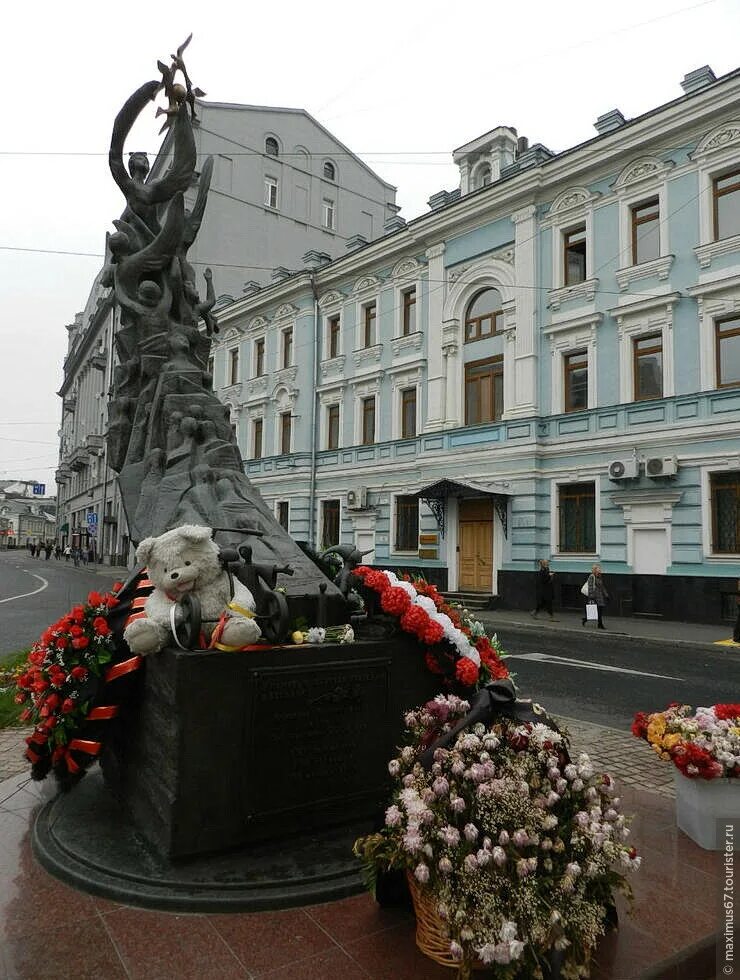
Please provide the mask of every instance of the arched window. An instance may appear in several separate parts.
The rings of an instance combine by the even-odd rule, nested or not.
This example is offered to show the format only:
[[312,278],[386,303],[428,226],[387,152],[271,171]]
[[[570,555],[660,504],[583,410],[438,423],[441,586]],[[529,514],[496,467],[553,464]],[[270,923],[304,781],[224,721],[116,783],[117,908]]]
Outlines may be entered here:
[[502,300],[499,291],[494,288],[486,288],[476,294],[468,306],[465,318],[465,342],[471,342],[493,336],[501,331],[503,321]]
[[279,154],[279,147],[277,139],[273,137],[267,137],[265,141],[265,154],[277,157]]
[[333,163],[326,161],[323,166],[323,175],[325,179],[332,181],[336,181],[336,169]]

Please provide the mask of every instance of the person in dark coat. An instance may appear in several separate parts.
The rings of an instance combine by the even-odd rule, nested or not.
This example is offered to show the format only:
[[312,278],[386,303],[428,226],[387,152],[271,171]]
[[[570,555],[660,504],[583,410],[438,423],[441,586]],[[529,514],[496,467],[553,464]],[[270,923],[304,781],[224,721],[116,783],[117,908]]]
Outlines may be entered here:
[[736,598],[737,610],[737,616],[733,631],[733,641],[736,643],[740,643],[740,579],[737,580],[737,594]]
[[536,591],[536,608],[531,614],[535,619],[541,609],[548,613],[550,620],[554,620],[553,607],[553,599],[554,593],[553,580],[554,574],[549,567],[549,562],[546,558],[539,561],[539,569],[537,574]]
[[[609,599],[609,594],[603,579],[601,566],[597,564],[592,566],[592,571],[587,580],[588,591],[588,595],[586,599],[586,604],[595,602],[597,607],[598,623],[598,629],[605,629],[603,622],[603,610]],[[586,625],[587,619],[585,611],[582,620],[582,625]]]

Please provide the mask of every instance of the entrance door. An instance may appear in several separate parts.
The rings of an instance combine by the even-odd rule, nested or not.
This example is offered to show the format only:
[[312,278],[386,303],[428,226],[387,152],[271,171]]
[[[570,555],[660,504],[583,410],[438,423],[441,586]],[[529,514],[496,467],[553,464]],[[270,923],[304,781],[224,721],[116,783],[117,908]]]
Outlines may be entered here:
[[492,589],[493,573],[493,516],[492,501],[488,499],[459,500],[459,581],[458,588],[462,591],[478,591],[490,593]]

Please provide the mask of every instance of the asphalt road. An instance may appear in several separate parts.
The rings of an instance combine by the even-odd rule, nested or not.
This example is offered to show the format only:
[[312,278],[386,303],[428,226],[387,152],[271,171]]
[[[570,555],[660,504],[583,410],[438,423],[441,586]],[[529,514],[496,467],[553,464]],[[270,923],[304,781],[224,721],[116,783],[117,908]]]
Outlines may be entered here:
[[118,575],[99,574],[84,565],[77,568],[70,562],[32,558],[26,550],[0,551],[0,658],[30,647],[45,628],[79,602],[92,590],[106,591],[116,579],[126,578],[126,569],[121,569]]
[[740,701],[740,651],[725,647],[675,645],[612,635],[503,627],[497,632],[504,648],[511,656],[508,665],[523,696],[533,698],[553,713],[624,730],[638,710],[659,711],[672,701],[700,705]]

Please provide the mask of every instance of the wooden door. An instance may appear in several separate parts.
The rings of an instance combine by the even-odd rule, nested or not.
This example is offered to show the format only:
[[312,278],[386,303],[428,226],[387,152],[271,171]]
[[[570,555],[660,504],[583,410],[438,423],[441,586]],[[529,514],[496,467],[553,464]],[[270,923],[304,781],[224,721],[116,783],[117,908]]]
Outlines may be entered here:
[[491,592],[493,575],[493,523],[492,502],[488,499],[460,500],[459,509],[459,583],[458,588],[462,591],[472,591]]

